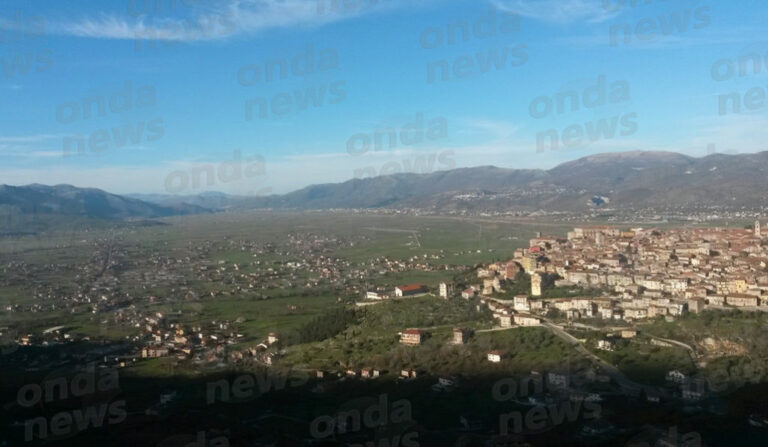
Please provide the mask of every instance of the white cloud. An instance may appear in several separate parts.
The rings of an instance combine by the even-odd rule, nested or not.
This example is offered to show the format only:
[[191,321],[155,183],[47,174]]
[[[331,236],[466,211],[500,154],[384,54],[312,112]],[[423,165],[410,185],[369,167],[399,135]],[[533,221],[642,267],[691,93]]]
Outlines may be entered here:
[[50,150],[53,142],[62,137],[62,135],[48,134],[40,134],[36,135],[10,136],[0,136],[0,159],[3,157],[19,159],[19,158],[28,159],[49,158],[62,156],[62,152]]
[[[55,33],[93,38],[173,41],[197,41],[218,40],[241,34],[252,34],[271,29],[287,27],[314,27],[379,11],[394,9],[406,5],[413,6],[414,3],[423,3],[430,0],[360,0],[358,7],[344,7],[345,1],[337,3],[330,0],[229,0],[192,11],[189,18],[169,17],[156,17],[152,14],[146,14],[132,19],[128,19],[114,15],[102,15],[96,18],[86,18],[76,22],[52,24],[51,28]],[[332,3],[343,5],[334,10],[331,6]]]
[[62,152],[60,151],[37,151],[29,153],[29,157],[30,156],[34,158],[57,158],[62,157]]
[[169,41],[178,41],[188,39],[188,33],[183,26],[183,21],[168,21],[165,26],[151,25],[145,24],[143,20],[133,22],[114,16],[104,16],[97,19],[88,18],[74,23],[62,24],[57,27],[62,34],[84,37],[116,39],[158,40]]
[[[753,42],[755,36],[763,30],[744,31],[738,35],[729,31],[721,32],[708,31],[704,33],[696,34],[696,29],[684,35],[659,35],[649,40],[643,40],[633,39],[631,43],[626,44],[620,39],[612,45],[623,51],[630,50],[649,50],[680,49],[696,47],[710,47],[714,45],[720,45],[737,44]],[[612,46],[611,36],[608,31],[589,35],[576,35],[556,38],[551,41],[555,44],[585,48],[600,46]],[[624,37],[619,33],[620,38]]]
[[724,116],[712,116],[695,118],[691,120],[690,125],[697,131],[691,140],[693,147],[681,150],[681,152],[691,155],[700,156],[706,155],[712,144],[718,152],[731,151],[741,153],[750,153],[768,150],[768,117],[761,114],[732,114]]
[[602,0],[491,0],[494,5],[500,9],[509,12],[513,12],[532,19],[560,24],[584,21],[591,23],[601,23],[616,17],[618,13],[615,8],[605,7]]
[[46,141],[54,140],[62,137],[64,135],[46,134],[41,134],[37,135],[15,136],[0,136],[0,145],[9,144],[27,144],[40,143]]
[[468,118],[470,119],[461,119],[457,121],[463,125],[456,133],[462,135],[481,135],[488,136],[492,138],[499,138],[506,139],[510,138],[518,132],[521,128],[518,124],[512,122],[487,119]]

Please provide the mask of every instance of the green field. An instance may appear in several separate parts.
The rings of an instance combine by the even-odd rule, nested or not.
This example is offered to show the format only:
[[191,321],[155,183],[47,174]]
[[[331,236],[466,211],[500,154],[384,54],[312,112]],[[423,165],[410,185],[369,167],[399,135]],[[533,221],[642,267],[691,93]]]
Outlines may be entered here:
[[[184,327],[212,327],[225,323],[230,333],[239,335],[229,347],[237,349],[258,343],[270,332],[280,332],[291,338],[333,308],[352,308],[364,290],[375,285],[390,289],[399,284],[424,283],[434,288],[442,281],[476,281],[472,268],[478,264],[512,259],[514,250],[525,246],[537,231],[561,237],[578,222],[564,224],[540,220],[501,218],[472,218],[315,212],[248,212],[176,217],[151,222],[81,222],[80,226],[49,227],[41,234],[0,238],[0,264],[25,263],[31,274],[0,277],[0,324],[20,333],[37,333],[54,326],[65,326],[64,331],[98,340],[126,341],[143,334],[143,327],[116,320],[117,310],[127,310],[139,315],[163,314]],[[488,310],[478,311],[476,303],[458,299],[444,300],[431,296],[387,302],[359,309],[357,321],[326,339],[289,345],[282,363],[329,369],[370,366],[390,370],[414,368],[438,374],[474,374],[554,367],[570,350],[544,329],[521,329],[493,332],[477,332],[468,346],[450,345],[453,327],[468,327],[481,331],[494,325]],[[768,351],[760,336],[767,325],[762,316],[721,315],[714,317],[703,314],[668,323],[658,320],[647,326],[648,333],[698,344],[705,334],[742,339],[750,350]],[[690,368],[690,357],[682,350],[632,344],[612,353],[598,353],[631,376],[657,382],[665,370]],[[66,309],[45,295],[71,296],[80,289],[97,301],[102,294],[119,295],[118,308],[93,311],[93,305],[85,302]],[[141,362],[131,370],[145,374],[170,374],[179,369],[174,358]],[[401,346],[398,333],[414,326],[431,334],[421,347]],[[331,260],[338,269],[328,280],[305,268],[319,259]],[[547,297],[599,294],[597,290],[547,288]],[[486,361],[488,350],[508,350],[510,357],[497,366]],[[526,275],[506,290],[508,297],[530,290]],[[107,276],[120,280],[101,284],[95,281],[107,258],[112,262]],[[717,362],[718,367],[749,369],[749,365],[730,365]],[[297,270],[286,266],[287,262],[302,264]],[[44,310],[28,311],[31,305],[42,305]],[[7,306],[19,306],[20,311],[9,311]],[[251,274],[256,287],[247,282]],[[166,279],[156,279],[161,271]]]
[[[539,368],[556,367],[571,349],[544,328],[522,328],[501,331],[479,332],[494,325],[490,314],[484,307],[477,311],[477,302],[460,299],[446,300],[430,297],[387,302],[366,307],[361,322],[333,338],[321,342],[292,346],[283,361],[321,369],[333,369],[373,367],[397,373],[401,368],[414,369],[436,375],[457,374],[471,376],[509,372],[524,372]],[[419,346],[405,346],[400,343],[398,333],[408,328],[418,328],[428,332],[428,338]],[[452,332],[455,327],[473,328],[476,332],[467,345],[452,345]],[[506,350],[511,355],[500,364],[489,363],[486,358],[488,351]]]
[[600,357],[619,368],[629,378],[640,383],[651,385],[664,385],[667,372],[674,370],[678,370],[688,374],[693,373],[696,369],[688,353],[685,349],[677,347],[663,347],[650,345],[645,342],[634,341],[626,344],[621,344],[613,351],[606,351],[594,350]]

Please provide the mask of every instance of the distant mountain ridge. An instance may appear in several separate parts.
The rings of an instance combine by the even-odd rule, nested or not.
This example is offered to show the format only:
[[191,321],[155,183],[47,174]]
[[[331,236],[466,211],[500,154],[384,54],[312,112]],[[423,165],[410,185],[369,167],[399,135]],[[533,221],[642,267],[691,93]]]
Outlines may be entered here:
[[0,185],[0,205],[7,209],[24,214],[44,214],[81,216],[110,219],[137,218],[151,218],[190,214],[206,213],[211,211],[199,206],[183,204],[178,204],[171,206],[162,206],[127,197],[108,193],[102,190],[93,188],[79,188],[69,185],[61,185],[49,186],[37,184],[33,184],[25,186]]
[[210,210],[225,210],[233,207],[243,202],[248,197],[234,195],[218,192],[205,192],[195,195],[185,195],[181,196],[177,195],[153,194],[128,194],[124,196],[162,206],[192,205]]
[[233,196],[221,193],[205,193],[193,196],[139,195],[119,196],[96,189],[57,185],[0,186],[0,206],[14,207],[24,213],[46,213],[110,218],[153,217],[213,212],[222,210],[285,209],[420,208],[438,212],[457,211],[543,210],[552,211],[581,211],[600,206],[615,208],[721,207],[728,208],[768,206],[768,152],[735,155],[715,154],[697,158],[670,152],[636,151],[593,155],[559,165],[551,169],[509,169],[490,166],[456,169],[425,174],[399,174],[346,181],[341,183],[313,185],[284,195],[251,197]]
[[637,151],[594,155],[559,165],[549,170],[508,169],[489,166],[457,169],[426,174],[400,174],[364,179],[357,179],[337,184],[313,185],[285,195],[249,199],[245,208],[296,208],[300,209],[410,207],[440,211],[457,210],[500,210],[504,209],[578,211],[606,203],[615,208],[689,206],[768,206],[768,152],[734,155],[714,154],[699,158],[668,152]]

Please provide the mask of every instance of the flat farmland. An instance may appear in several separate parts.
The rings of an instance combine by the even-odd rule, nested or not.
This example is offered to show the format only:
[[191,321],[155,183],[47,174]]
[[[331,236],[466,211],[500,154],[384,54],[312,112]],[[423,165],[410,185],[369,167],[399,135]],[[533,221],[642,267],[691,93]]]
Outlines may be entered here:
[[[294,330],[327,309],[353,299],[341,283],[360,288],[377,285],[389,288],[398,284],[420,282],[436,287],[440,281],[451,279],[456,271],[436,266],[462,267],[490,261],[510,259],[515,248],[527,246],[527,240],[540,230],[539,223],[497,219],[474,219],[447,217],[351,213],[345,212],[246,212],[188,216],[142,221],[85,220],[77,225],[57,225],[49,220],[44,232],[0,238],[0,324],[21,333],[35,333],[58,325],[83,336],[108,340],[123,340],[141,332],[143,315],[172,314],[184,325],[202,326],[225,322],[245,339],[263,338],[268,332]],[[320,277],[308,270],[286,268],[286,263],[300,263],[306,267],[320,258],[331,259],[338,268],[336,285],[315,285]],[[396,272],[371,264],[373,259],[403,262],[433,266],[425,270],[409,267]],[[567,227],[552,224],[546,231],[564,236]],[[135,320],[116,318],[119,312],[127,313]],[[366,279],[357,276],[349,270],[364,272]]]

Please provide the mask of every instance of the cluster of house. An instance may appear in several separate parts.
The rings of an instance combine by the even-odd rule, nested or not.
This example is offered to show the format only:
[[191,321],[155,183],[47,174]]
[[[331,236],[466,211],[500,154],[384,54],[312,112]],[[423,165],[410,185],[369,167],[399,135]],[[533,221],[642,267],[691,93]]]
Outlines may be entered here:
[[250,361],[267,365],[272,365],[280,358],[282,351],[278,349],[281,335],[275,332],[270,332],[267,337],[255,346],[249,347],[243,350],[235,351],[230,354],[230,359],[236,363],[240,363]]
[[[513,259],[505,263],[493,263],[477,270],[479,284],[467,287],[460,294],[465,298],[479,297],[481,303],[490,309],[501,327],[534,326],[542,324],[544,314],[555,308],[569,319],[590,318],[639,320],[661,316],[671,319],[688,311],[697,312],[707,308],[718,309],[733,307],[748,310],[768,310],[768,246],[757,221],[754,230],[717,228],[660,230],[639,228],[627,230],[606,226],[576,228],[565,238],[537,236],[531,240],[528,248],[517,250]],[[706,387],[674,370],[669,377],[670,383],[681,388],[678,393],[685,400],[701,400]],[[567,290],[579,287],[602,291],[598,297],[543,298],[545,278],[547,283]],[[530,294],[507,297],[504,288],[521,272],[528,274],[531,280]],[[420,345],[429,334],[420,329],[408,329],[400,334],[400,342],[407,345]],[[634,338],[637,334],[636,329],[624,329],[614,337],[597,341],[597,349],[611,351],[615,346],[615,338]],[[506,351],[494,350],[487,353],[488,362],[500,363],[507,355]],[[457,328],[454,332],[454,343],[465,343],[468,338],[464,330]],[[440,296],[450,296],[451,284],[440,283]],[[648,401],[657,401],[664,393],[648,391]]]
[[[413,271],[431,271],[453,267],[434,263],[445,254],[418,255],[404,260],[394,260],[383,256],[359,262],[352,262],[332,255],[340,249],[357,246],[367,238],[363,236],[344,238],[314,234],[310,232],[296,232],[275,243],[260,243],[255,241],[230,239],[219,241],[204,240],[189,246],[185,256],[173,257],[162,245],[147,254],[144,247],[116,244],[106,240],[92,242],[94,253],[93,258],[84,263],[58,263],[42,264],[13,261],[0,266],[0,286],[16,286],[21,284],[35,288],[30,293],[35,299],[27,303],[9,305],[4,309],[9,312],[46,312],[81,308],[87,304],[91,313],[104,313],[123,308],[136,302],[136,290],[130,290],[137,285],[139,290],[163,290],[162,300],[195,299],[203,295],[220,296],[247,295],[266,298],[271,290],[289,287],[330,287],[358,294],[367,278],[385,273]],[[45,281],[53,274],[74,278],[77,286],[74,292],[58,284]],[[235,262],[211,259],[213,253],[241,252],[246,260]],[[196,289],[189,279],[194,279],[212,285],[204,292]]]
[[[570,319],[591,318],[639,320],[661,316],[671,319],[687,311],[698,312],[706,308],[719,309],[733,307],[749,310],[768,310],[768,248],[757,221],[754,230],[717,228],[661,230],[640,228],[624,230],[608,226],[574,228],[566,238],[538,236],[530,240],[529,248],[517,250],[513,259],[506,263],[494,263],[477,270],[477,274],[482,283],[462,290],[463,298],[479,296],[494,312],[502,326],[518,325],[527,326],[539,324],[538,318],[531,315],[557,309]],[[552,279],[555,287],[572,288],[595,288],[604,291],[600,297],[542,298],[544,278]],[[514,278],[521,270],[530,275],[531,283],[530,295],[519,295],[510,300],[497,298],[504,290],[505,283]]]
[[[696,313],[705,307],[731,306],[756,310],[759,306],[768,304],[768,246],[764,245],[759,221],[753,230],[716,228],[712,229],[650,230],[636,229],[624,232],[611,227],[577,228],[568,234],[566,243],[552,243],[551,239],[535,239],[531,241],[531,249],[539,247],[541,255],[528,255],[538,271],[555,273],[565,279],[560,283],[612,288],[628,310],[630,318],[650,317],[661,314],[678,314],[687,307]],[[573,255],[580,252],[580,258]]]
[[[313,393],[321,393],[329,391],[334,381],[338,383],[342,382],[348,379],[375,379],[392,373],[388,371],[371,367],[364,367],[359,369],[351,368],[341,371],[336,371],[316,370],[315,377],[321,381],[313,389]],[[450,375],[445,377],[439,377],[436,383],[431,386],[431,389],[436,392],[449,392],[454,390],[459,383],[459,379]],[[401,369],[395,378],[399,381],[411,381],[423,376],[423,373],[411,368]],[[397,370],[391,374],[398,373]]]
[[[699,401],[706,397],[710,387],[709,382],[701,378],[690,376],[678,370],[672,370],[667,373],[666,378],[667,384],[672,387],[677,388],[682,399],[689,401]],[[646,392],[647,400],[658,403],[661,399],[660,393]]]
[[[135,329],[135,334],[127,338],[139,345],[137,356],[148,358],[171,356],[195,357],[192,353],[212,352],[201,356],[215,360],[222,356],[222,348],[211,350],[214,346],[223,345],[242,336],[214,326],[182,329],[167,325],[170,316],[146,316],[140,305],[231,296],[244,296],[268,299],[272,290],[302,287],[310,288],[329,287],[349,293],[359,293],[368,277],[399,272],[444,270],[452,266],[434,264],[443,254],[418,255],[399,261],[383,256],[355,263],[332,255],[341,248],[356,246],[365,240],[365,236],[342,238],[298,231],[275,243],[263,243],[247,240],[226,239],[222,241],[203,240],[191,245],[183,256],[173,256],[161,246],[146,254],[145,248],[99,240],[93,242],[94,256],[85,263],[34,264],[14,260],[0,266],[0,286],[14,287],[22,284],[34,288],[30,293],[34,300],[3,307],[6,312],[14,313],[63,311],[78,312],[84,309],[98,316],[103,327],[118,326]],[[82,333],[27,334],[15,341],[20,344],[31,345],[88,340]],[[423,285],[400,286],[391,292],[391,296],[416,296],[430,291]],[[237,252],[254,259],[236,262],[212,259],[214,253]],[[74,278],[76,284],[74,291],[47,280],[53,274]],[[201,288],[194,286],[193,280],[207,284]]]
[[[623,329],[622,331],[607,334],[606,338],[601,339],[596,341],[595,347],[599,350],[608,351],[614,351],[617,345],[617,341],[624,339],[631,339],[636,337],[639,332],[635,329]],[[652,339],[649,341],[653,344],[658,344],[669,347],[673,345]]]
[[[268,298],[270,290],[301,287],[315,289],[319,287],[329,287],[355,294],[360,293],[367,278],[383,274],[414,271],[432,271],[451,267],[433,263],[443,256],[437,254],[414,256],[404,260],[397,260],[381,256],[358,262],[331,256],[340,249],[353,247],[363,242],[364,237],[348,239],[302,232],[289,235],[278,243],[261,243],[245,240],[228,240],[216,243],[207,241],[200,247],[195,247],[195,254],[182,259],[163,258],[158,255],[154,260],[156,268],[141,274],[140,282],[155,287],[173,283],[178,294],[177,298],[193,299],[199,297],[197,292],[187,284],[185,278],[193,277],[211,285],[210,297],[241,295]],[[223,251],[238,251],[250,256],[254,259],[248,262],[212,261],[209,254]],[[388,292],[379,291],[381,299],[389,296]],[[283,261],[279,259],[296,259],[291,261]]]
[[[216,362],[225,360],[228,355],[234,361],[241,361],[248,358],[253,358],[263,363],[271,364],[278,354],[275,350],[269,350],[270,346],[275,345],[279,340],[279,335],[271,332],[266,339],[257,345],[242,351],[231,352],[228,346],[246,339],[244,334],[234,331],[232,322],[226,321],[212,321],[206,324],[191,326],[186,326],[179,323],[180,314],[167,314],[157,313],[144,317],[144,335],[136,340],[141,345],[140,354],[141,358],[154,358],[174,356],[179,360],[192,359],[197,362]],[[241,317],[233,323],[242,323],[246,320]]]

